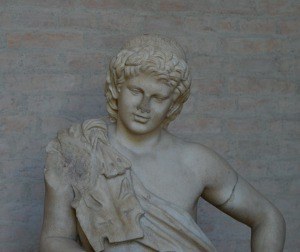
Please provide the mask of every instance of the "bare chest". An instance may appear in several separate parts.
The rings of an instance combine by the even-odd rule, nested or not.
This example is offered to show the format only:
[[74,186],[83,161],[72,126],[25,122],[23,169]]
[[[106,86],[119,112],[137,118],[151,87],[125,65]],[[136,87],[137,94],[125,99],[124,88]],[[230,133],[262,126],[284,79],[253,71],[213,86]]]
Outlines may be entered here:
[[131,159],[133,172],[135,173],[147,189],[157,196],[182,208],[192,214],[193,214],[196,202],[203,190],[201,179],[196,177],[194,172],[187,167],[184,167],[183,163],[178,158],[174,157],[171,159],[160,158],[159,156],[151,156],[153,157],[135,158]]

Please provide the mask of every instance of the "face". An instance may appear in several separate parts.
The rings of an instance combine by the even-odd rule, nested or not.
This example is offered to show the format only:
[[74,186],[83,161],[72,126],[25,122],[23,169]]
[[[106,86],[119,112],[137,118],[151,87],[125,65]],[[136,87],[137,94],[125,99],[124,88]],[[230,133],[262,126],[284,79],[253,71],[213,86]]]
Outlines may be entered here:
[[174,88],[169,86],[162,81],[154,77],[141,74],[130,79],[123,83],[119,91],[118,102],[118,117],[117,122],[123,124],[131,133],[138,134],[146,134],[161,129],[164,120],[174,99],[173,90]]

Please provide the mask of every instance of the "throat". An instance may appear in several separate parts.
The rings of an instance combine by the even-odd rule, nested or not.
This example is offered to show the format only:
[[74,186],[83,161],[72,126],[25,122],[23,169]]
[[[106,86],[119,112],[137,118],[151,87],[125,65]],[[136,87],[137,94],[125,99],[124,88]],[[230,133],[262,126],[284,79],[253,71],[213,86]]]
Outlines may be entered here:
[[126,129],[125,127],[119,124],[118,124],[111,127],[109,129],[109,138],[111,142],[115,147],[119,147],[124,148],[132,152],[137,153],[142,153],[153,152],[153,150],[157,149],[161,142],[163,133],[161,129],[160,128],[154,131],[144,134],[134,134]]

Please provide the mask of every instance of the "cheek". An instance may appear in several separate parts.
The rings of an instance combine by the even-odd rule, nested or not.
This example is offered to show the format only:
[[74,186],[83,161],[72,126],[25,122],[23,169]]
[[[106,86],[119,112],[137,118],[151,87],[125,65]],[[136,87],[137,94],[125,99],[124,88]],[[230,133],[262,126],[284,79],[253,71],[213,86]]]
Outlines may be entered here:
[[137,96],[134,96],[127,92],[123,92],[119,97],[118,101],[118,105],[125,109],[131,108],[137,106],[139,99]]
[[166,101],[165,103],[157,104],[156,103],[153,107],[153,111],[157,114],[158,118],[160,116],[165,116],[169,110],[171,106],[172,102],[173,101]]

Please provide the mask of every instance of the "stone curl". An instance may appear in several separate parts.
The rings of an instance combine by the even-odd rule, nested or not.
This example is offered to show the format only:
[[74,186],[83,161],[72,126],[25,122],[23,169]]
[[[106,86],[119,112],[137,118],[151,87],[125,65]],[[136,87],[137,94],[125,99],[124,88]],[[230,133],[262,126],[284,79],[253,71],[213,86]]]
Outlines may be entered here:
[[142,73],[152,76],[175,89],[176,98],[169,110],[166,118],[163,123],[164,127],[168,126],[170,122],[174,120],[181,111],[184,102],[188,99],[190,92],[191,79],[189,70],[185,58],[184,50],[173,40],[159,36],[155,36],[143,35],[128,42],[122,50],[111,60],[106,80],[105,91],[107,102],[107,108],[109,115],[113,121],[116,121],[118,112],[118,90],[125,81]]

